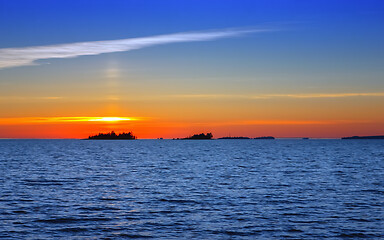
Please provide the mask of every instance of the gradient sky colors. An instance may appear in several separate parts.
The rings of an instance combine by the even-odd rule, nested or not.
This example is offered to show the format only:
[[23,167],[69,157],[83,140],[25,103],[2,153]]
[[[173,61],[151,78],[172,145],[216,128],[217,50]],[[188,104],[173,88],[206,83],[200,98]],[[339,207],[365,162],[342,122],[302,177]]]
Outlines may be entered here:
[[232,0],[191,0],[63,1],[42,1],[0,0],[0,138],[83,138],[101,131],[133,131],[139,138],[182,137],[201,132],[213,132],[215,137],[230,136],[320,137],[329,138],[353,135],[384,135],[384,2],[380,0],[326,0],[322,1],[266,0],[262,1]]

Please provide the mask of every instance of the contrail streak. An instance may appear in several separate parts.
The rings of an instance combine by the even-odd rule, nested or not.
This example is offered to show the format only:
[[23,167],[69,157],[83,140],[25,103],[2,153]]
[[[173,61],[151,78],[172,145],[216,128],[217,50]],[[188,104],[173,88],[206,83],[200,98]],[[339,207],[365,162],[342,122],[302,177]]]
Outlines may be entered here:
[[251,29],[249,30],[226,30],[203,32],[192,32],[161,35],[139,38],[133,38],[116,40],[84,42],[64,44],[42,46],[15,48],[6,48],[0,49],[0,69],[14,67],[32,65],[37,65],[36,60],[58,58],[71,58],[88,55],[97,55],[105,53],[122,52],[158,45],[185,42],[205,41],[238,36],[251,33],[273,31],[270,29]]

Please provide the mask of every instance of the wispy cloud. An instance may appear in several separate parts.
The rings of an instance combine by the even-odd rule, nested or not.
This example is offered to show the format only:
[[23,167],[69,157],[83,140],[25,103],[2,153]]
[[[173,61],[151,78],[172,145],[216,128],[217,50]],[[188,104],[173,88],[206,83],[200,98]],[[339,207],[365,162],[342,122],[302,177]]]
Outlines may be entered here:
[[384,92],[373,92],[371,93],[319,93],[297,94],[261,94],[257,95],[223,94],[192,94],[172,95],[171,97],[177,98],[196,99],[262,99],[285,98],[303,99],[310,98],[335,98],[358,97],[384,97]]
[[261,97],[270,98],[279,98],[277,97],[286,98],[334,98],[353,97],[380,97],[384,96],[384,92],[374,92],[372,93],[319,93],[299,94],[278,94],[260,95]]
[[235,126],[236,125],[325,125],[342,124],[346,124],[367,123],[372,123],[372,121],[360,120],[252,120],[248,121],[242,121],[236,122]]
[[64,99],[64,97],[58,96],[51,96],[35,97],[17,96],[0,96],[0,102],[13,101],[53,101],[60,100]]
[[30,65],[37,65],[36,60],[58,58],[71,58],[88,55],[97,55],[105,53],[122,52],[158,45],[185,42],[205,41],[238,36],[251,33],[273,31],[272,29],[264,28],[263,29],[233,30],[222,30],[202,32],[191,32],[161,35],[139,38],[133,38],[116,40],[84,42],[54,45],[29,47],[15,48],[6,48],[0,49],[0,69],[14,67]]
[[97,122],[101,123],[106,122],[112,123],[111,122],[115,123],[119,122],[136,121],[144,120],[144,118],[134,117],[22,117],[20,118],[0,118],[0,125],[26,124],[35,124],[56,123],[60,123],[93,122]]

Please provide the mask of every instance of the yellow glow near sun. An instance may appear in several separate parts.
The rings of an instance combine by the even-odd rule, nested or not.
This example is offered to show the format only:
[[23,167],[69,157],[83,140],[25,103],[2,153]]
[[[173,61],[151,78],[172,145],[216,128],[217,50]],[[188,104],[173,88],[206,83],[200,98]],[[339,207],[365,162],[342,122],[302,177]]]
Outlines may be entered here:
[[126,121],[130,121],[134,119],[130,118],[126,118],[118,117],[98,117],[100,118],[94,117],[96,118],[91,118],[87,121],[94,121],[109,122]]

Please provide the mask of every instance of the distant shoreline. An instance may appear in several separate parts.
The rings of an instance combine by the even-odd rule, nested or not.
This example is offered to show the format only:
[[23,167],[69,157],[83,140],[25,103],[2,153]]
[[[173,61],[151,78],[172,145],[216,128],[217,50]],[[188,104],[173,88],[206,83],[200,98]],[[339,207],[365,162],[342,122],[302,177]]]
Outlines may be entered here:
[[376,140],[380,139],[384,140],[384,135],[379,135],[375,136],[357,136],[347,137],[343,137],[340,139],[345,140],[366,140],[364,139]]
[[[128,139],[99,139],[77,138],[0,138],[0,140],[130,140]],[[357,136],[357,138],[351,137],[345,137],[325,138],[327,137],[321,138],[309,138],[310,141],[311,140],[362,140],[366,139],[375,140],[380,140],[384,139],[384,138],[384,136]],[[308,140],[308,139],[303,139],[303,137],[276,137],[275,140]],[[233,138],[227,139],[229,138],[222,139],[224,138],[213,138],[210,140],[257,140],[259,139],[251,138],[246,139],[240,138],[242,139]],[[161,139],[155,138],[139,138],[141,139],[136,138],[135,140],[174,140],[178,138],[165,138]],[[364,138],[366,137],[374,137],[372,138]],[[180,141],[183,138],[179,138]],[[383,137],[383,138],[377,138],[379,137]],[[183,140],[187,140],[189,139],[185,139]]]

